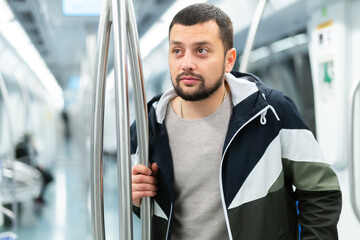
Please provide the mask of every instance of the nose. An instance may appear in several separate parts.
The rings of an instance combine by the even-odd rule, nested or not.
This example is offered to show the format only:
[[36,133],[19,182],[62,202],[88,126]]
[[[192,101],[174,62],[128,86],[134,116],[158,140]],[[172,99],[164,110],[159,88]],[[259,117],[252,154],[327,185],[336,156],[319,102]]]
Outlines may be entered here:
[[183,60],[181,67],[183,71],[194,71],[195,67],[195,65],[193,57],[191,53],[187,52],[184,57]]

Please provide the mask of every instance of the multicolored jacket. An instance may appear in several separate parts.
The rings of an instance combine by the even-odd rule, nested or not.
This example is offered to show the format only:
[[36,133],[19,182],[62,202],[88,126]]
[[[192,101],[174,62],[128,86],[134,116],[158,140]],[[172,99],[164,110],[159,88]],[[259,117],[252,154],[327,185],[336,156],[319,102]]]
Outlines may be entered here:
[[[299,223],[301,227],[301,239],[327,240],[338,239],[337,230],[337,224],[341,209],[341,193],[336,174],[326,162],[318,144],[301,117],[292,101],[280,92],[266,87],[257,77],[250,74],[234,72],[226,75],[226,80],[230,88],[233,105],[233,109],[223,149],[219,179],[222,203],[229,236],[223,239],[266,240],[279,239],[292,240],[299,239]],[[154,202],[153,231],[153,240],[170,239],[174,209],[174,179],[172,159],[166,127],[164,121],[168,102],[177,95],[171,90],[151,100],[148,104],[150,140],[150,162],[156,162],[159,167],[158,182],[158,192]],[[137,149],[136,136],[136,127],[134,123],[131,129],[132,135],[131,150],[134,155]],[[138,213],[138,208],[134,207],[134,211]]]

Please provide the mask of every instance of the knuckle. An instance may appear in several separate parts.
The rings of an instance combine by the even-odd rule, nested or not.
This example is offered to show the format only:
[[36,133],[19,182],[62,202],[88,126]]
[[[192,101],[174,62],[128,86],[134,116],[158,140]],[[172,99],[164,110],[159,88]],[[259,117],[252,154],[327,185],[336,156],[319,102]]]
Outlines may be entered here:
[[139,182],[145,182],[146,181],[146,177],[143,175],[138,175],[137,178]]
[[143,173],[144,172],[144,168],[146,168],[145,166],[140,164],[137,164],[133,166],[133,174]]
[[142,167],[138,164],[135,164],[137,165],[134,165],[132,171],[133,169],[133,174],[135,174],[139,172],[141,168],[139,167]]
[[133,182],[137,183],[146,182],[146,176],[140,174],[138,175],[133,176]]

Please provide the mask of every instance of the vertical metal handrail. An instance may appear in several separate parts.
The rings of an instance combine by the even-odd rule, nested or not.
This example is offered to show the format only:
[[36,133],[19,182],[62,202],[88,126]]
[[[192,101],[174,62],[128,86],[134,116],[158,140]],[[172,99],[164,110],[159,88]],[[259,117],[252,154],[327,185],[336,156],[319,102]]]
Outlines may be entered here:
[[[111,26],[113,23],[114,39],[114,52],[115,93],[117,144],[117,150],[119,193],[119,217],[120,229],[119,234],[121,240],[129,240],[133,239],[132,222],[131,161],[130,153],[129,106],[127,64],[127,52],[126,46],[128,46],[134,91],[139,151],[139,158],[144,165],[148,165],[148,123],[146,102],[142,70],[139,42],[134,11],[131,0],[105,0],[103,6],[99,27],[97,60],[94,85],[94,99],[93,103],[94,115],[92,129],[92,137],[91,141],[92,149],[91,164],[92,182],[92,217],[93,235],[95,239],[105,240],[103,195],[103,160],[102,156],[103,148],[104,109],[105,99],[106,69]],[[151,221],[152,215],[151,202],[150,198],[144,198],[141,207],[142,229],[142,240],[151,240]]]
[[5,81],[1,73],[0,74],[0,92],[3,98],[4,102],[4,107],[5,115],[7,118],[9,129],[8,127],[9,136],[9,140],[11,148],[10,149],[10,171],[11,169],[13,174],[11,180],[12,188],[12,192],[11,192],[13,199],[12,206],[12,210],[15,216],[12,220],[13,224],[12,229],[12,231],[16,232],[17,226],[17,220],[18,212],[16,194],[15,186],[16,188],[15,179],[16,175],[14,167],[15,155],[15,142],[13,129],[14,130],[11,119],[10,107],[10,103],[8,91],[6,86]]
[[129,111],[128,86],[127,61],[126,40],[126,4],[125,0],[112,0],[112,8],[114,31],[114,39],[115,61],[114,65],[115,81],[115,103],[116,107],[117,145],[117,152],[119,187],[119,207],[120,239],[122,240],[129,240],[133,239],[132,225],[132,221],[131,174],[130,176],[131,168],[130,136]]
[[[136,23],[136,20],[132,0],[126,0],[127,8],[127,13],[128,47],[130,55],[130,65],[132,72],[132,80],[134,92],[136,124],[138,144],[139,163],[147,166],[149,163],[149,139],[148,120],[146,100],[145,96],[142,63],[140,51],[139,40]],[[151,240],[151,221],[153,213],[152,205],[152,201],[150,197],[146,197],[142,199],[141,206],[141,218],[142,240]]]
[[96,57],[96,61],[94,77],[93,100],[93,116],[91,140],[91,202],[92,224],[93,238],[97,240],[105,240],[104,212],[103,199],[103,140],[104,118],[105,91],[106,77],[107,59],[109,46],[110,32],[111,27],[110,12],[111,9],[110,0],[104,0],[99,24],[98,37],[98,43]]
[[254,42],[256,34],[259,24],[262,14],[266,4],[267,0],[260,0],[256,10],[250,27],[245,46],[243,55],[241,61],[240,68],[240,72],[245,72],[247,71],[250,55]]
[[352,86],[350,91],[349,102],[349,125],[348,123],[349,129],[349,149],[350,157],[349,166],[350,188],[350,193],[352,206],[356,216],[359,221],[360,221],[360,208],[357,203],[356,198],[355,168],[354,149],[354,119],[355,99],[356,93],[360,87],[360,81],[356,81]]

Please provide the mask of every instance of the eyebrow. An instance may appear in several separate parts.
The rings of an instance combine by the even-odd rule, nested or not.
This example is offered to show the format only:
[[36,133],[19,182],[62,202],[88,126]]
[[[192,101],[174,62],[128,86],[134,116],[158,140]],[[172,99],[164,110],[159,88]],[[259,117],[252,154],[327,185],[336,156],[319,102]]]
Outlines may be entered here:
[[[211,42],[207,41],[198,41],[200,42],[196,42],[191,45],[197,46],[210,45],[212,46],[213,44]],[[180,45],[180,46],[184,45],[184,43],[180,41],[172,40],[170,43],[170,45]]]

